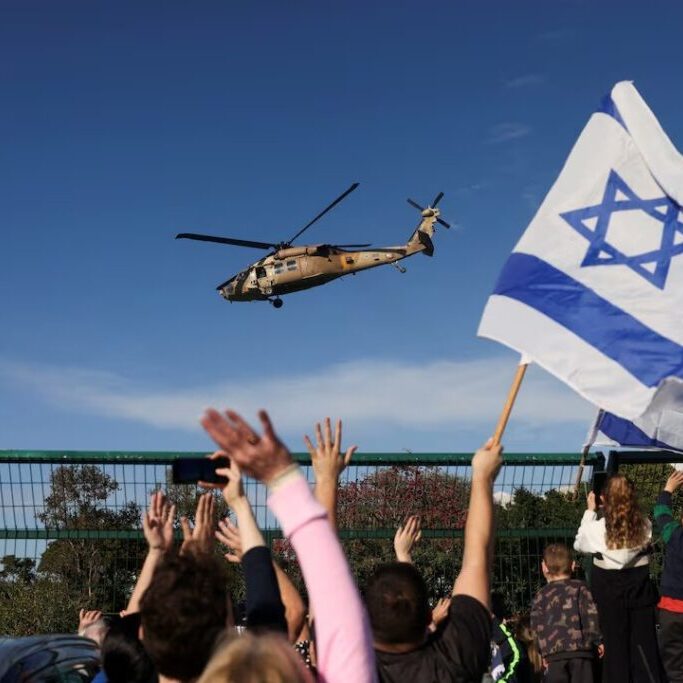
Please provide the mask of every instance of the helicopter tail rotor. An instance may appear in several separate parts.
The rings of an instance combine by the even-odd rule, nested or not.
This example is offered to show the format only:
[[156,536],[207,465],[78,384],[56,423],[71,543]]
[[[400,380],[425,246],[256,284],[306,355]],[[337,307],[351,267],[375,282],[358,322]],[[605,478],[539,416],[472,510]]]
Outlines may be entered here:
[[410,253],[414,253],[420,251],[427,256],[432,256],[434,252],[434,247],[432,239],[435,231],[435,224],[438,223],[449,229],[451,224],[440,218],[440,210],[436,208],[438,204],[444,196],[444,192],[439,192],[429,207],[423,207],[410,198],[406,201],[412,206],[421,212],[421,219],[410,239],[408,243],[407,248]]
[[451,225],[441,218],[439,210],[436,208],[438,204],[444,196],[444,192],[439,192],[434,199],[430,206],[427,207],[423,207],[413,200],[409,198],[407,200],[408,204],[419,210],[422,214],[422,218],[428,218],[436,215],[436,222],[443,226],[450,229]]

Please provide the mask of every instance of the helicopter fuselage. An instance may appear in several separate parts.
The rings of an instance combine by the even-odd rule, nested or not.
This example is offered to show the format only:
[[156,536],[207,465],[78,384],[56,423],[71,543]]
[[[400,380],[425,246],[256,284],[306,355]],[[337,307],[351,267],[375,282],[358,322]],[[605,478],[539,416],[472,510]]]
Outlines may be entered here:
[[317,286],[346,275],[379,266],[394,263],[423,249],[418,245],[405,245],[371,250],[350,251],[327,245],[308,245],[297,247],[291,247],[279,250],[254,263],[250,267],[239,273],[218,288],[222,296],[229,301],[241,301],[264,300]]

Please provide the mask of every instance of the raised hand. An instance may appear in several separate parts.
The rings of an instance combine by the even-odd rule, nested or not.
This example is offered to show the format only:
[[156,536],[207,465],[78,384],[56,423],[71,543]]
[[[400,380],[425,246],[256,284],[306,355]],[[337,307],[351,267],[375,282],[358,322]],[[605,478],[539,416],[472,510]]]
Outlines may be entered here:
[[587,496],[587,509],[590,511],[594,511],[597,509],[597,505],[596,496],[595,494],[592,490]]
[[334,440],[332,440],[331,421],[328,416],[324,422],[324,431],[321,427],[320,423],[316,423],[315,429],[316,433],[316,445],[314,446],[310,438],[306,435],[304,441],[310,454],[316,482],[332,481],[336,484],[340,475],[350,462],[354,452],[357,450],[357,446],[350,446],[342,456],[341,450],[342,434],[342,421],[337,419],[335,430]]
[[165,553],[172,545],[173,541],[173,525],[176,507],[169,504],[163,492],[157,491],[151,494],[149,507],[142,517],[143,532],[150,550],[160,550]]
[[239,529],[227,518],[218,522],[218,529],[215,533],[216,539],[230,550],[224,556],[227,561],[234,563],[240,563],[243,555],[241,538]]
[[224,416],[214,409],[208,409],[201,420],[201,424],[221,449],[231,457],[244,472],[267,484],[291,465],[293,461],[290,453],[275,433],[267,413],[260,410],[259,416],[264,432],[260,437],[237,413],[227,410]]
[[674,471],[667,480],[665,485],[664,490],[670,493],[674,493],[683,483],[683,471]]
[[493,445],[493,439],[489,439],[474,455],[471,463],[472,473],[472,478],[480,478],[485,479],[488,483],[493,483],[502,465],[502,453],[503,449],[502,445]]
[[413,515],[408,518],[405,524],[398,527],[394,539],[394,546],[396,557],[399,562],[412,562],[411,552],[413,547],[421,538],[421,522],[419,516]]
[[452,598],[450,596],[439,599],[432,610],[432,622],[430,626],[430,630],[436,630],[441,622],[447,618]]
[[99,620],[102,616],[102,612],[95,610],[89,610],[81,609],[79,612],[79,618],[78,633],[81,634],[85,631],[86,628],[94,623]]
[[195,517],[195,526],[192,528],[189,521],[186,517],[181,517],[181,527],[183,535],[183,543],[181,547],[181,553],[191,550],[204,553],[209,553],[213,545],[215,523],[214,519],[215,501],[212,493],[206,493],[200,496],[197,507]]
[[[199,485],[206,488],[221,489],[226,503],[234,510],[239,500],[245,498],[240,469],[234,460],[230,458],[228,467],[216,468],[216,474],[223,477],[227,480],[226,484],[215,483],[200,481]],[[215,460],[228,457],[225,451],[219,450],[209,456],[209,459]]]

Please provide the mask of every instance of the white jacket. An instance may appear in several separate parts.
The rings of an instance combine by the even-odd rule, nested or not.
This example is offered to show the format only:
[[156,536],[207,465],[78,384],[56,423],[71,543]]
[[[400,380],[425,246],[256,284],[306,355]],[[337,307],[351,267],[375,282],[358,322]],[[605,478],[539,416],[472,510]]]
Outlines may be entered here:
[[598,519],[596,511],[586,510],[584,514],[574,542],[574,549],[578,552],[588,554],[600,553],[604,557],[602,561],[595,560],[596,564],[606,569],[613,569],[618,570],[628,567],[641,566],[649,562],[649,555],[641,555],[642,551],[650,542],[652,535],[652,528],[650,520],[646,520],[647,528],[647,541],[642,545],[635,548],[608,549],[606,543],[606,535],[605,518]]

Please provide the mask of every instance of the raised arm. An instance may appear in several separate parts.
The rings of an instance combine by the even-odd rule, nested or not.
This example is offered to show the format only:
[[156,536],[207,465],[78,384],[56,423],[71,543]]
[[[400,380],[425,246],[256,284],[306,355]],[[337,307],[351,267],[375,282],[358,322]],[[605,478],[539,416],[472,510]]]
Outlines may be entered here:
[[664,541],[667,545],[671,542],[679,544],[683,544],[683,530],[679,521],[673,516],[672,503],[672,498],[673,494],[683,483],[683,472],[679,471],[674,471],[668,479],[663,489],[659,495],[654,510],[654,515],[656,526]]
[[150,503],[142,518],[143,532],[148,545],[148,552],[125,611],[129,614],[139,611],[142,596],[150,584],[157,565],[164,555],[173,545],[173,524],[175,516],[175,505],[170,505],[162,491],[155,491],[150,498]]
[[595,494],[591,491],[587,497],[587,508],[583,516],[574,541],[574,549],[578,552],[586,554],[597,552],[601,549],[596,543],[596,540],[591,532],[592,523],[597,520],[597,506]]
[[350,446],[342,456],[341,450],[342,436],[342,423],[339,419],[336,424],[334,440],[332,438],[330,417],[326,417],[324,424],[324,431],[319,423],[316,424],[316,445],[314,446],[310,438],[306,435],[304,440],[310,455],[315,478],[315,496],[327,512],[330,522],[335,529],[337,528],[337,501],[339,477],[350,461],[357,447]]
[[402,562],[412,563],[412,547],[421,539],[421,522],[419,516],[415,515],[409,517],[403,525],[399,525],[394,538],[394,548],[397,561]]
[[[223,489],[223,495],[226,502],[236,515],[239,533],[239,552],[244,570],[246,589],[246,607],[247,627],[252,630],[266,629],[287,633],[287,625],[279,588],[272,562],[271,554],[259,529],[250,504],[242,485],[240,468],[232,458],[228,468],[218,468],[215,473],[227,479],[227,483]],[[219,541],[230,540],[222,536],[233,529],[225,522],[215,534]],[[225,453],[217,452],[210,457],[224,457]],[[238,544],[233,542],[233,551]]]
[[493,496],[493,483],[502,464],[502,445],[494,446],[491,439],[474,455],[471,465],[472,473],[470,499],[466,523],[462,566],[453,588],[453,595],[467,595],[476,599],[486,607],[490,607],[490,577],[492,553],[492,545],[494,541],[493,519],[494,515]]
[[316,644],[319,674],[326,683],[354,682],[367,683],[376,680],[371,634],[360,598],[336,534],[328,522],[326,512],[313,497],[305,479],[286,448],[276,436],[266,412],[259,413],[265,433],[260,437],[235,413],[227,412],[225,417],[211,409],[202,420],[202,424],[215,441],[246,471],[269,486],[271,492],[268,503],[296,551],[316,617]]

